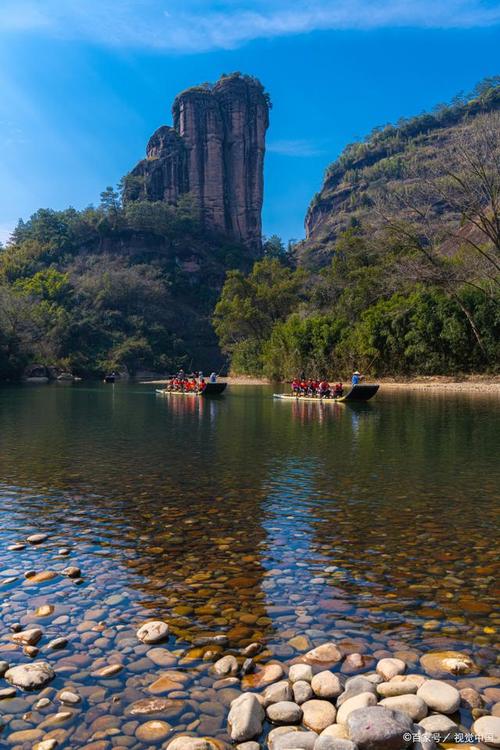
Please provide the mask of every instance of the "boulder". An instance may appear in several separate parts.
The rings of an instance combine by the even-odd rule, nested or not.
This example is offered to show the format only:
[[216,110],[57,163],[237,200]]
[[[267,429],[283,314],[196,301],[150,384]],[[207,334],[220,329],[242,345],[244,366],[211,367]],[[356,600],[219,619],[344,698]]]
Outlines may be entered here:
[[382,658],[377,664],[376,669],[377,673],[383,677],[385,681],[388,681],[394,677],[403,674],[407,668],[405,662],[400,659],[394,658]]
[[293,683],[300,681],[305,681],[310,683],[312,681],[313,675],[312,667],[310,665],[302,664],[295,664],[290,667],[288,678]]
[[138,630],[136,634],[139,640],[146,644],[154,644],[165,640],[168,638],[169,628],[167,624],[162,621],[150,621],[141,626]]
[[360,708],[350,713],[347,719],[347,728],[350,739],[358,746],[359,750],[402,750],[412,744],[412,724],[404,721],[397,713],[381,706],[373,706],[365,708]]
[[262,694],[264,706],[266,707],[272,704],[284,701],[292,701],[293,697],[292,692],[292,688],[287,680],[282,680],[267,687]]
[[298,681],[292,684],[293,698],[295,702],[299,705],[312,698],[314,694],[312,689],[310,683],[303,681]]
[[500,748],[500,718],[495,716],[483,716],[475,721],[472,727],[472,731],[478,736],[483,739],[484,743],[489,747],[496,748]]
[[329,701],[312,699],[302,704],[303,717],[302,721],[303,725],[315,732],[320,733],[327,727],[335,722],[336,714],[336,709]]
[[471,658],[465,653],[453,651],[436,651],[427,653],[420,658],[420,662],[423,669],[426,673],[434,677],[439,677],[449,675],[461,675],[475,673],[479,672],[478,668]]
[[431,710],[441,713],[448,714],[454,713],[460,707],[460,694],[456,688],[444,682],[437,680],[428,680],[417,690],[417,696],[423,700]]
[[302,717],[302,709],[295,703],[291,701],[281,701],[270,705],[269,705],[266,712],[270,721],[276,724],[295,724],[299,723]]
[[260,734],[265,716],[264,710],[261,704],[255,695],[251,693],[245,693],[232,702],[230,711],[228,717],[228,723],[231,739],[236,742],[243,742],[252,739]]
[[342,686],[338,677],[338,676],[329,671],[323,671],[316,674],[311,681],[311,687],[315,695],[322,698],[335,698],[342,693]]
[[40,661],[27,664],[23,664],[10,668],[5,674],[5,678],[8,682],[17,687],[26,690],[37,690],[43,687],[51,681],[55,676],[53,669],[48,663]]
[[321,645],[307,652],[304,657],[305,662],[309,664],[326,666],[335,664],[342,660],[342,655],[338,647],[333,643],[329,642]]
[[372,692],[365,692],[354,696],[342,703],[338,710],[337,717],[337,723],[343,725],[347,724],[347,719],[351,712],[363,708],[377,705],[377,698]]

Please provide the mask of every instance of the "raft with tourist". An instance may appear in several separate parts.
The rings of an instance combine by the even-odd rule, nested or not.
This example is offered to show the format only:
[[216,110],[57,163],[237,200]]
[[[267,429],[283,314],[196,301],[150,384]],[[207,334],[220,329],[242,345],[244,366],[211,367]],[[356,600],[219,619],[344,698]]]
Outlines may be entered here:
[[176,376],[172,376],[168,381],[166,387],[162,389],[156,389],[157,394],[163,396],[171,395],[182,396],[193,396],[198,397],[217,396],[223,394],[228,384],[224,382],[218,382],[216,373],[212,372],[208,380],[205,379],[202,372],[193,373],[187,377],[182,369]]
[[350,388],[346,391],[342,382],[340,381],[333,385],[325,378],[321,380],[310,378],[309,379],[296,377],[291,383],[291,393],[285,394],[273,394],[275,398],[285,400],[315,402],[344,402],[348,401],[365,402],[374,397],[379,388],[379,384],[369,384],[361,383],[363,377],[359,371],[355,370],[352,375]]

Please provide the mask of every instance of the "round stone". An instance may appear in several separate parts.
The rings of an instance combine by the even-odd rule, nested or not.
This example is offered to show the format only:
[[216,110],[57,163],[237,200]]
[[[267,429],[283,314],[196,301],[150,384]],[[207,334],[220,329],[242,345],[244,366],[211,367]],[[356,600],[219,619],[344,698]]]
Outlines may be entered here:
[[337,717],[337,724],[346,725],[347,719],[351,712],[363,708],[377,705],[377,697],[371,692],[364,692],[350,698],[342,703],[338,710]]
[[135,734],[138,739],[145,742],[156,742],[164,740],[169,734],[171,730],[171,726],[166,722],[158,720],[151,720],[140,725],[136,730]]
[[489,747],[500,748],[500,718],[493,716],[483,716],[475,721],[472,727],[473,732]]
[[263,694],[263,705],[266,706],[280,702],[287,701],[292,701],[292,690],[288,681],[286,680],[282,680],[267,687]]
[[29,535],[31,536],[27,537],[27,542],[33,545],[35,545],[43,543],[48,537],[48,535],[43,533],[36,533],[38,534]]
[[470,657],[464,653],[453,651],[437,651],[425,654],[421,657],[420,662],[423,669],[426,673],[434,677],[446,676],[450,674],[457,675],[469,674],[478,672],[478,668]]
[[139,640],[147,644],[154,644],[165,640],[168,638],[169,628],[167,624],[162,621],[151,621],[146,623],[140,627],[136,634]]
[[17,687],[27,690],[37,690],[44,686],[54,678],[55,674],[51,666],[45,662],[36,662],[29,664],[23,664],[10,668],[5,674],[5,679],[9,682]]
[[408,718],[408,723],[401,720],[399,715],[392,711],[381,706],[373,706],[365,708],[361,708],[351,712],[347,719],[347,728],[349,739],[357,745],[360,750],[401,750],[409,746],[412,742],[412,722]]
[[321,645],[307,652],[304,658],[307,663],[323,665],[338,663],[342,658],[342,654],[336,645],[330,642]]
[[412,720],[417,722],[424,718],[428,712],[427,705],[421,697],[413,694],[406,695],[388,697],[380,701],[380,705],[395,711],[401,711],[409,716]]
[[228,723],[231,739],[237,742],[243,742],[252,739],[260,734],[265,716],[264,710],[256,695],[252,693],[244,693],[232,702],[230,711],[228,717]]
[[68,566],[62,570],[62,574],[70,578],[79,578],[81,575],[81,571],[79,567],[73,566]]
[[342,693],[342,686],[338,677],[338,676],[329,671],[322,671],[314,676],[311,682],[311,687],[315,695],[322,698],[334,698],[338,696]]
[[428,733],[431,734],[435,733],[444,735],[450,732],[456,732],[458,728],[457,724],[450,719],[449,717],[442,714],[432,714],[419,721],[419,725]]
[[400,659],[394,658],[383,658],[377,663],[376,670],[378,674],[379,674],[387,681],[391,680],[395,676],[403,674],[406,668],[405,662]]
[[409,680],[403,681],[394,679],[388,682],[384,682],[376,686],[378,694],[385,698],[404,695],[413,694],[417,693],[418,686],[416,683],[408,681]]
[[236,675],[238,673],[239,669],[238,661],[234,655],[226,655],[214,663],[213,668],[214,671],[219,677],[232,676]]
[[336,714],[336,709],[329,701],[312,699],[302,704],[301,708],[303,712],[303,722],[304,726],[313,731],[319,733],[323,731],[328,726],[335,722]]
[[305,681],[309,683],[312,681],[313,675],[312,668],[310,665],[302,664],[295,664],[290,667],[288,676],[290,681],[294,683],[298,681]]
[[454,713],[460,707],[460,694],[456,688],[444,682],[437,680],[428,680],[417,690],[417,696],[421,698],[431,710],[446,714]]
[[299,723],[302,717],[302,709],[296,703],[289,701],[281,701],[268,706],[267,711],[267,715],[270,721],[277,724],[294,724]]
[[271,743],[268,738],[268,745],[271,750],[313,750],[315,743],[319,737],[315,732],[307,731],[288,731],[290,732],[283,733],[276,737]]
[[313,698],[313,692],[311,686],[308,682],[304,681],[298,681],[292,684],[293,697],[294,701],[299,705]]

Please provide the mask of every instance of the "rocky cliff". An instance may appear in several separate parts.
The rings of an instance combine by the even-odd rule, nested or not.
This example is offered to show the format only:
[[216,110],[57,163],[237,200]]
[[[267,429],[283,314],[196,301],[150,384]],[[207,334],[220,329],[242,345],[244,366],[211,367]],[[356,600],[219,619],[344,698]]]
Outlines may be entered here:
[[204,224],[208,229],[223,233],[257,250],[261,243],[261,214],[263,198],[263,170],[265,147],[265,136],[269,121],[269,98],[258,80],[238,73],[222,77],[214,84],[206,84],[188,89],[177,96],[173,106],[173,127],[163,126],[154,133],[147,146],[146,156],[125,179],[124,201],[141,200],[160,201],[175,204],[180,195],[189,192],[196,201]]
[[[435,163],[436,156],[455,136],[460,129],[467,128],[478,114],[500,109],[500,86],[497,82],[465,100],[460,100],[449,106],[442,106],[434,112],[401,121],[397,124],[375,129],[365,141],[349,145],[335,162],[328,167],[322,188],[314,197],[308,209],[305,220],[306,240],[298,245],[296,250],[299,261],[315,268],[330,262],[335,243],[341,233],[351,226],[356,226],[358,232],[371,232],[375,219],[373,205],[373,195],[381,188],[398,188],[409,181],[405,166],[407,159],[416,160],[422,168]],[[453,216],[444,206],[442,220],[458,221],[459,217]]]

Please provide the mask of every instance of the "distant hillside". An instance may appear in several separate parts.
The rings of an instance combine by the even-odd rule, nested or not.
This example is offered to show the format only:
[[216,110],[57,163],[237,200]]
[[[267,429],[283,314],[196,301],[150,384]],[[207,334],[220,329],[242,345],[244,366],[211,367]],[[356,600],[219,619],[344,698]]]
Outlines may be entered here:
[[[370,231],[376,219],[373,209],[373,195],[383,187],[389,190],[403,186],[406,180],[405,167],[410,159],[418,163],[424,172],[427,165],[432,165],[440,151],[451,141],[458,131],[469,127],[478,115],[500,109],[500,77],[479,84],[469,97],[458,97],[451,105],[440,105],[434,112],[399,121],[397,124],[374,129],[364,141],[348,145],[338,159],[328,167],[321,191],[315,195],[308,209],[305,221],[306,240],[298,245],[296,251],[299,262],[310,267],[322,267],[330,262],[334,244],[346,229],[354,226],[360,234]],[[459,217],[443,205],[442,221],[456,221]]]

